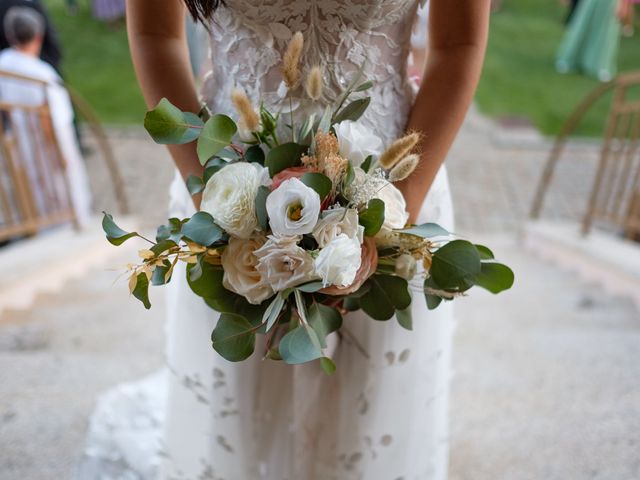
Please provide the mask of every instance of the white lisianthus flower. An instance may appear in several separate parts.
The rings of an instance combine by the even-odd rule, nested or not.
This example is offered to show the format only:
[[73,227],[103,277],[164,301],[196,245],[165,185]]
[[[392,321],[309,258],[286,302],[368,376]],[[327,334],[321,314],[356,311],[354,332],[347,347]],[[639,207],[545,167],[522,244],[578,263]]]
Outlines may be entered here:
[[312,232],[318,220],[321,206],[320,198],[317,192],[303,183],[298,178],[291,178],[281,183],[267,198],[266,207],[273,233],[278,236],[293,236],[306,234]]
[[316,225],[313,231],[313,235],[317,242],[320,248],[323,248],[339,235],[344,233],[350,238],[357,237],[362,244],[363,227],[359,225],[358,213],[356,209],[335,208],[335,209],[325,211]]
[[354,167],[359,167],[369,155],[379,156],[382,152],[383,146],[382,140],[371,132],[371,130],[354,121],[344,120],[334,127],[339,146],[339,152],[342,157],[351,161]]
[[271,236],[263,246],[254,253],[258,260],[256,268],[264,280],[269,283],[272,289],[277,292],[309,282],[318,278],[315,272],[313,259],[307,251],[297,245],[301,237],[279,237]]
[[334,238],[330,243],[320,250],[319,254],[315,260],[315,269],[317,274],[321,277],[324,286],[333,285],[345,287],[351,285],[354,281],[362,260],[361,245],[358,238],[351,238],[343,233]]
[[207,183],[204,190],[200,209],[212,215],[218,225],[231,235],[244,239],[249,239],[258,227],[258,223],[255,211],[255,200],[258,188],[263,180],[263,167],[255,163],[238,162],[226,166],[214,174]]
[[400,190],[391,183],[385,180],[384,183],[378,190],[375,197],[383,201],[385,205],[385,215],[383,228],[390,229],[400,229],[404,228],[409,218],[409,214],[406,210],[406,202]]
[[412,256],[408,254],[402,254],[396,259],[395,266],[395,274],[408,281],[410,281],[416,275],[417,269],[417,264],[416,259]]
[[264,237],[256,237],[246,240],[235,237],[230,237],[229,242],[222,254],[221,261],[224,269],[223,284],[225,288],[246,298],[249,303],[256,305],[271,297],[274,293],[271,287],[257,270],[258,257],[253,253],[263,246],[266,240]]

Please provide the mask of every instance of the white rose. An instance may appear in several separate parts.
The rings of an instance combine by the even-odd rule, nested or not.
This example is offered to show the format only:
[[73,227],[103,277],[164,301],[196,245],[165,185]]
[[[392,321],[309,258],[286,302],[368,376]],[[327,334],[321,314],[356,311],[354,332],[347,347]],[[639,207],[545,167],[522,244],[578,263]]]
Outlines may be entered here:
[[261,303],[273,295],[274,291],[257,270],[258,257],[253,253],[263,246],[266,240],[261,237],[256,237],[246,240],[234,237],[230,237],[228,245],[224,250],[221,259],[224,270],[223,283],[225,288],[246,298],[249,303],[257,305]]
[[358,211],[354,209],[337,208],[325,211],[316,225],[313,231],[313,235],[317,242],[320,248],[323,248],[329,243],[338,236],[343,233],[350,238],[358,237],[361,244],[362,242],[363,227],[359,226]]
[[204,190],[201,206],[201,210],[207,212],[212,215],[218,225],[230,234],[239,238],[248,239],[258,227],[258,223],[255,211],[255,200],[258,188],[262,181],[264,168],[255,163],[238,162],[226,166],[214,174],[207,183]]
[[414,257],[408,254],[402,254],[396,259],[395,268],[395,274],[408,281],[412,279],[416,275],[417,269],[417,263]]
[[409,218],[409,214],[406,210],[406,202],[401,192],[390,182],[384,181],[385,184],[376,193],[375,197],[383,201],[385,205],[385,217],[383,227],[389,229],[399,229],[404,228]]
[[345,287],[350,285],[354,282],[356,274],[361,264],[361,248],[360,241],[356,238],[350,238],[344,233],[339,235],[320,251],[318,256],[315,260],[315,268],[316,272],[322,279],[324,286],[331,285],[335,285]]
[[264,280],[270,284],[274,291],[280,291],[303,284],[318,278],[315,273],[313,257],[307,251],[297,245],[300,237],[269,237],[268,241],[259,249],[254,252],[258,260],[256,267]]
[[342,157],[351,160],[353,166],[360,166],[369,155],[378,156],[382,153],[383,145],[382,140],[371,132],[372,131],[354,121],[344,120],[334,127],[339,146],[339,152]]
[[298,178],[290,178],[283,183],[267,197],[266,206],[272,231],[277,236],[293,236],[311,233],[317,223],[321,205],[320,198],[317,192],[303,183]]

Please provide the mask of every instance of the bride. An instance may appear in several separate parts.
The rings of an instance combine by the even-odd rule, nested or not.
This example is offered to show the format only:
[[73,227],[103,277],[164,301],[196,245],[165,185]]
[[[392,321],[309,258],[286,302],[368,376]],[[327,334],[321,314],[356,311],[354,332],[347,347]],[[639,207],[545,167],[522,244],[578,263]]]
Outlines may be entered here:
[[[177,273],[169,287],[167,371],[144,382],[121,387],[102,399],[92,421],[91,433],[81,478],[139,478],[241,480],[444,480],[447,474],[447,412],[452,314],[449,304],[428,312],[422,295],[413,296],[414,331],[408,332],[392,322],[375,322],[358,312],[345,317],[345,327],[353,334],[336,341],[334,357],[340,368],[329,378],[314,364],[291,366],[255,357],[240,364],[229,363],[214,352],[208,340],[218,315],[189,290],[183,273]],[[302,72],[316,65],[324,66],[327,101],[331,101],[363,64],[365,77],[374,81],[371,105],[361,121],[387,144],[408,128],[425,134],[419,171],[398,186],[405,196],[412,222],[436,222],[451,230],[453,217],[446,172],[441,166],[470,104],[480,74],[487,37],[490,0],[431,0],[427,62],[421,87],[416,94],[407,77],[410,37],[420,0],[184,0],[190,13],[206,24],[210,32],[212,68],[201,95],[212,112],[234,114],[230,96],[233,87],[242,87],[255,102],[277,103],[281,56],[293,33],[300,30],[305,38]],[[128,2],[128,29],[133,60],[146,101],[151,108],[164,96],[184,111],[199,112],[201,105],[191,73],[184,32],[185,6],[180,0],[132,0]],[[172,186],[171,216],[184,217],[194,214],[194,203],[182,180],[202,172],[193,144],[169,147],[180,175]],[[147,434],[156,436],[160,451],[145,453],[140,424],[129,420],[132,410],[152,417]],[[101,419],[111,418],[110,428],[102,428]],[[309,108],[300,100],[297,109]],[[136,461],[133,451],[143,452]]]

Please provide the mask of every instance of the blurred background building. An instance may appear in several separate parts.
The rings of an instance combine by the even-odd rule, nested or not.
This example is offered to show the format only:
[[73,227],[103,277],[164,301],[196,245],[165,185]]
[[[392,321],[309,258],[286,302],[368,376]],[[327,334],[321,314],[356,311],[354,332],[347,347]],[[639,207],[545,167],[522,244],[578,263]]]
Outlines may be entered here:
[[[494,245],[497,254],[516,270],[516,288],[498,298],[477,291],[459,302],[451,412],[451,479],[640,479],[640,103],[640,5],[631,0],[496,0],[484,73],[471,111],[447,163],[457,212],[457,233]],[[148,312],[126,296],[126,284],[116,280],[137,246],[114,249],[103,240],[98,212],[127,213],[128,224],[149,231],[163,222],[173,168],[166,149],[152,143],[140,125],[146,109],[136,83],[129,56],[121,0],[0,0],[0,18],[12,4],[27,4],[45,16],[41,61],[52,66],[49,78],[16,69],[15,61],[0,64],[0,305],[0,480],[70,478],[83,451],[89,416],[100,393],[119,382],[133,380],[156,370],[162,364],[163,326],[162,290],[156,290],[154,311]],[[86,171],[86,180],[68,180],[49,190],[60,202],[43,201],[41,184],[49,178],[63,178],[75,161]],[[206,43],[200,30],[189,23],[194,72],[206,71]],[[93,216],[79,223],[79,208],[70,199],[83,181],[89,182]],[[66,140],[45,133],[57,115],[66,118]],[[8,98],[12,86],[33,90],[31,103]],[[411,76],[418,82],[425,49],[415,52]],[[52,90],[64,91],[74,108],[52,100]],[[426,38],[426,24],[414,31],[416,46]],[[60,148],[63,142],[75,142],[75,154]],[[51,212],[38,206],[43,204],[61,206]],[[53,173],[39,179],[45,167]]]

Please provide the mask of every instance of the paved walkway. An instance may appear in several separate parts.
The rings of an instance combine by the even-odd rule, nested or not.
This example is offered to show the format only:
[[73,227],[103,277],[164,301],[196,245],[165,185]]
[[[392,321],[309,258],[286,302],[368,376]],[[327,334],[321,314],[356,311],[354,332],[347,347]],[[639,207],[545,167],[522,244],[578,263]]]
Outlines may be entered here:
[[[512,292],[497,298],[479,291],[459,302],[451,412],[451,480],[603,479],[618,480],[640,478],[640,395],[640,315],[626,299],[613,298],[565,273],[526,254],[517,244],[517,228],[524,219],[547,149],[535,136],[501,132],[476,114],[470,116],[448,162],[454,199],[458,207],[458,231],[492,245],[497,254],[515,268],[519,281]],[[69,478],[82,446],[87,420],[97,393],[118,382],[134,379],[154,370],[161,362],[163,309],[161,294],[151,312],[146,312],[133,300],[127,300],[124,282],[114,285],[115,271],[94,271],[90,279],[72,280],[60,294],[40,296],[37,306],[26,312],[8,312],[0,318],[0,480]],[[165,150],[150,143],[137,131],[115,132],[112,137],[125,172],[134,207],[151,227],[164,220],[164,213],[153,210],[166,203],[166,187],[173,173]],[[550,198],[556,216],[572,216],[581,210],[586,189],[597,150],[587,145],[572,148],[573,159],[563,165],[564,175]],[[88,161],[99,208],[114,212],[114,203],[105,174],[95,158]]]

